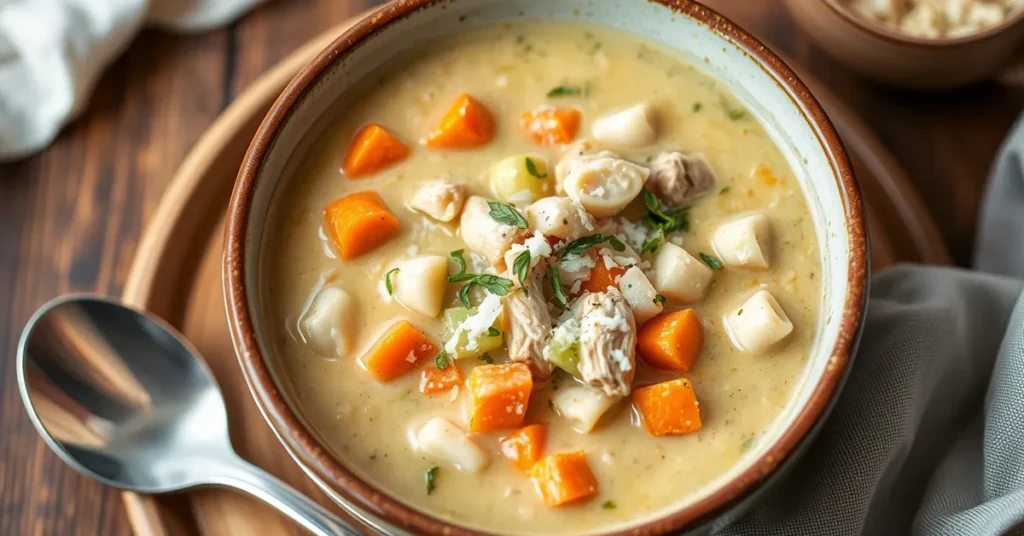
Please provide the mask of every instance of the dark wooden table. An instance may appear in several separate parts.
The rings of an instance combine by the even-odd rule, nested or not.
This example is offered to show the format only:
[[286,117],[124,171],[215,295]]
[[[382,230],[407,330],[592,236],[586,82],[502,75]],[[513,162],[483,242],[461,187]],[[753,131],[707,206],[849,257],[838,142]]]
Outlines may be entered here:
[[[67,127],[52,146],[35,157],[0,166],[0,342],[4,364],[0,371],[0,534],[120,535],[131,533],[119,494],[82,478],[47,451],[28,420],[18,396],[13,364],[18,334],[33,310],[50,298],[67,292],[119,293],[141,233],[181,159],[223,108],[259,75],[307,39],[375,4],[372,0],[290,0],[266,4],[229,27],[186,37],[147,29],[102,78],[83,116]],[[987,84],[951,93],[919,94],[879,87],[857,76],[813,47],[776,1],[720,0],[708,2],[812,72],[866,120],[905,167],[932,212],[958,264],[969,263],[979,203],[993,155],[1024,104],[1024,91]]]

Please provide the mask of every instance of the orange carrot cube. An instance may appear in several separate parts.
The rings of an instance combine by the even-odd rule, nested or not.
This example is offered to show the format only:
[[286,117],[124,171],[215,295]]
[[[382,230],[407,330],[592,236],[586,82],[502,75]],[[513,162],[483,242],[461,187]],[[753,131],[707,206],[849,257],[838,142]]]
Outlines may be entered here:
[[346,260],[354,258],[379,246],[397,234],[400,226],[399,221],[376,192],[362,191],[340,198],[328,205],[325,211],[325,221],[328,233],[331,237],[341,257]]
[[459,149],[477,147],[489,143],[495,135],[495,124],[494,119],[489,110],[481,103],[466,93],[461,93],[456,99],[436,127],[427,135],[426,144],[429,148]]
[[449,393],[454,389],[462,385],[464,381],[464,376],[456,363],[450,363],[444,369],[440,369],[435,366],[426,368],[422,371],[419,388],[422,393],[431,395],[444,394]]
[[537,491],[546,504],[553,507],[559,506],[595,495],[599,491],[598,483],[587,461],[586,456],[583,452],[568,453],[546,456],[536,463],[533,469],[532,480]]
[[541,458],[546,441],[547,427],[542,424],[533,424],[525,427],[505,437],[500,440],[500,453],[518,469],[525,474],[529,474],[534,466]]
[[686,372],[690,371],[701,351],[704,343],[704,327],[695,311],[691,308],[683,310],[660,314],[651,319],[640,328],[637,335],[637,349],[644,361],[655,368]]
[[547,107],[525,112],[520,116],[520,125],[536,143],[543,145],[557,145],[571,143],[575,138],[581,118],[581,112],[575,108],[552,108]]
[[684,377],[677,379],[636,389],[633,393],[633,403],[641,417],[643,425],[649,434],[655,436],[684,434],[700,430],[702,426],[699,404],[690,381]]
[[410,371],[419,365],[423,359],[433,358],[438,349],[428,337],[406,320],[401,320],[389,327],[379,338],[363,359],[363,363],[369,372],[378,380],[382,382],[388,382]]
[[524,420],[533,383],[529,367],[523,363],[486,365],[476,367],[469,373],[469,384],[471,407],[470,430],[474,432],[486,432],[521,427]]
[[371,123],[362,128],[356,135],[343,160],[343,170],[348,178],[353,179],[367,176],[373,174],[406,158],[409,153],[408,147],[377,123]]

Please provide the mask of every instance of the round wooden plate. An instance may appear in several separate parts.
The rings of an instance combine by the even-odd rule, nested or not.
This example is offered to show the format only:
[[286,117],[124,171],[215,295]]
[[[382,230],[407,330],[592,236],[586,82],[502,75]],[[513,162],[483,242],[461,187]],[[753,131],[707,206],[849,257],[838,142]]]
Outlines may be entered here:
[[[237,170],[255,131],[271,104],[298,70],[351,23],[346,23],[317,37],[277,65],[239,96],[202,136],[178,170],[147,229],[130,270],[123,295],[126,303],[154,312],[184,333],[205,356],[226,397],[233,443],[240,455],[340,513],[306,478],[279,443],[252,400],[231,345],[223,303],[220,272],[224,215]],[[828,92],[808,77],[804,77],[831,116],[850,152],[866,201],[874,270],[899,262],[949,264],[949,256],[934,224],[904,174],[873,134]],[[299,529],[274,512],[248,498],[229,491],[213,489],[189,492],[170,496],[153,496],[125,493],[123,498],[135,533],[144,536],[176,536],[184,534],[260,534],[266,536],[302,533]]]

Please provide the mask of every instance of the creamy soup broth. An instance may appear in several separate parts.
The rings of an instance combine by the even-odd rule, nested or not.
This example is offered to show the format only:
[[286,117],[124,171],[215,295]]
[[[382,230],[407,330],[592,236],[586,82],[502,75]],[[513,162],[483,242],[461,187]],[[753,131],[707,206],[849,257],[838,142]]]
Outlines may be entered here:
[[[477,29],[441,40],[392,63],[362,95],[343,99],[336,115],[322,120],[330,125],[302,152],[273,206],[261,266],[261,292],[273,351],[304,415],[337,457],[356,474],[405,503],[460,524],[501,533],[543,533],[588,532],[633,522],[694,499],[750,452],[774,426],[806,368],[820,313],[820,260],[812,218],[788,162],[755,119],[716,81],[676,56],[631,35],[600,28],[549,22],[525,22]],[[518,125],[520,113],[543,105],[572,106],[583,112],[577,139],[589,138],[594,119],[644,100],[657,110],[657,140],[642,148],[615,150],[624,157],[643,164],[663,150],[703,153],[717,177],[712,191],[691,205],[688,231],[671,235],[689,254],[714,253],[711,234],[723,221],[755,210],[771,218],[770,268],[758,271],[731,268],[716,271],[704,298],[689,306],[667,301],[665,312],[693,306],[704,324],[705,344],[690,373],[656,371],[637,356],[634,387],[685,376],[693,382],[704,426],[697,432],[675,436],[650,436],[641,425],[628,397],[614,406],[588,435],[579,433],[550,406],[551,392],[576,382],[569,375],[557,371],[550,382],[535,382],[525,423],[548,423],[547,454],[583,451],[600,486],[597,495],[560,507],[545,506],[527,478],[499,455],[498,440],[505,432],[470,435],[491,459],[482,472],[459,471],[413,448],[416,431],[427,419],[440,416],[466,430],[468,401],[465,388],[438,397],[419,392],[420,369],[435,366],[432,358],[401,378],[383,384],[368,374],[359,359],[394,319],[405,318],[440,344],[441,320],[410,311],[389,297],[383,282],[386,273],[403,258],[466,249],[470,272],[486,271],[487,262],[468,252],[457,223],[440,223],[407,207],[410,198],[426,179],[451,178],[467,185],[471,194],[495,198],[486,174],[496,161],[517,153],[547,160],[550,174],[566,147],[537,145]],[[352,260],[341,261],[324,228],[324,207],[339,197],[360,190],[375,190],[401,222],[400,234],[375,249]],[[297,325],[313,294],[326,283],[342,287],[355,301],[354,342],[350,355],[326,356],[304,343]],[[752,354],[738,350],[723,326],[723,318],[759,289],[771,291],[792,323],[792,333],[766,351]],[[430,150],[421,143],[457,95],[465,91],[486,105],[496,120],[495,138],[485,146],[463,150]],[[342,155],[359,128],[371,121],[383,125],[411,148],[408,158],[365,179],[347,179],[339,169]],[[553,88],[570,84],[581,94],[546,97]],[[485,362],[471,358],[457,362],[464,374]],[[437,466],[433,491],[426,492],[425,470]],[[456,283],[446,288],[445,308],[456,304]],[[643,215],[643,203],[636,199],[623,214]],[[508,360],[500,349],[489,353],[498,364]]]

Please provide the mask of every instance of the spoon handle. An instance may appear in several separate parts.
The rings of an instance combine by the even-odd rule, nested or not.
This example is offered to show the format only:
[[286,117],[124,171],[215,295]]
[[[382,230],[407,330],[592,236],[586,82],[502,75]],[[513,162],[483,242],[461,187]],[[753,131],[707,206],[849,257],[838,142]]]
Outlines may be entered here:
[[267,472],[238,458],[219,483],[242,491],[260,500],[279,511],[316,536],[363,536],[362,532],[348,525],[309,498]]

